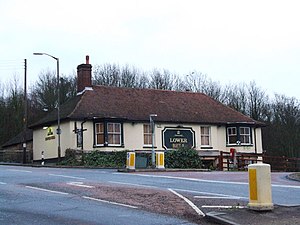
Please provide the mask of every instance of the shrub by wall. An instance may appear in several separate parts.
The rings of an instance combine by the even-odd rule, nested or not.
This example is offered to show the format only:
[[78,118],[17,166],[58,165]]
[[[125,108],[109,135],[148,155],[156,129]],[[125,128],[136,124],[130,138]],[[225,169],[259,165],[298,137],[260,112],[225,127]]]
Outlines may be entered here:
[[185,148],[180,148],[176,150],[169,150],[165,152],[165,167],[168,168],[201,168],[202,166],[201,160],[196,150],[195,149]]
[[89,153],[82,153],[82,151],[75,150],[71,149],[67,149],[65,155],[65,159],[61,163],[62,165],[81,166],[92,166],[103,167],[116,168],[120,168],[125,167],[126,163],[126,151],[106,152],[97,151],[93,151]]
[[[61,163],[62,165],[81,166],[103,167],[112,168],[124,168],[126,165],[126,156],[127,151],[106,152],[98,151],[94,151],[87,153],[82,154],[82,151],[67,149],[65,155],[65,159]],[[202,164],[199,155],[195,149],[181,148],[177,150],[169,150],[165,152],[165,167],[168,168],[202,168]],[[143,154],[139,154],[139,156],[143,156],[147,158],[148,163],[151,163],[151,154],[145,153]],[[152,165],[148,165],[149,168]]]
[[94,151],[85,155],[84,156],[84,165],[89,166],[95,166],[117,168],[115,167],[120,168],[125,167],[126,163],[126,151],[107,152],[95,151]]

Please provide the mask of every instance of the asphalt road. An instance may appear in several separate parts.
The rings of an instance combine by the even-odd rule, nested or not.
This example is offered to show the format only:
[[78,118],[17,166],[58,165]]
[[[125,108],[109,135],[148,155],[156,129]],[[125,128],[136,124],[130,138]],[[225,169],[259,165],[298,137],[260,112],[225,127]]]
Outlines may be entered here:
[[[147,212],[127,205],[118,205],[105,202],[94,201],[83,196],[76,195],[69,193],[67,188],[63,191],[56,191],[51,188],[51,184],[56,183],[64,183],[70,185],[70,189],[73,188],[70,184],[76,185],[95,184],[113,184],[117,185],[166,189],[171,189],[192,199],[198,197],[211,196],[210,206],[219,205],[224,203],[224,198],[230,198],[247,203],[248,195],[248,185],[245,181],[246,173],[232,173],[228,174],[223,172],[199,173],[149,173],[119,173],[115,170],[93,169],[63,169],[59,168],[8,166],[0,166],[0,224],[101,224],[109,225],[114,224],[194,224],[184,220],[169,216]],[[285,179],[285,174],[278,174],[278,176],[274,176],[274,183],[272,187],[273,204],[296,205],[300,205],[300,186],[299,182],[293,182]],[[205,213],[211,209],[202,206],[201,210]]]

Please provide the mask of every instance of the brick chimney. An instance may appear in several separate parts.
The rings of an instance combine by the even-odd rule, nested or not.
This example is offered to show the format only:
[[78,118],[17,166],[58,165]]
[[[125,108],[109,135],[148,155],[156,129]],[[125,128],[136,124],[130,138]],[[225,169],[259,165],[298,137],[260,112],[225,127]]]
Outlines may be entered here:
[[92,66],[93,65],[89,64],[89,57],[87,54],[86,58],[86,62],[87,63],[78,65],[77,70],[77,93],[84,91],[87,87],[90,91],[92,87]]

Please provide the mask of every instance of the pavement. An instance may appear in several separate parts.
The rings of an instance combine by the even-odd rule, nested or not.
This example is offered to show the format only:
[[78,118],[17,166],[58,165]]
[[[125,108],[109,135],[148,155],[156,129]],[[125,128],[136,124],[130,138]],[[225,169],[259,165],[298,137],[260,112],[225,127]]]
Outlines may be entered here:
[[[232,225],[262,225],[260,224],[267,225],[299,225],[300,223],[300,206],[294,206],[274,205],[274,209],[267,211],[255,211],[248,208],[239,208],[227,209],[216,211],[212,211],[206,214],[206,218],[211,221],[215,222],[219,224]],[[300,182],[300,173],[292,173],[287,176],[288,179]]]
[[206,214],[206,219],[215,222],[219,224],[242,225],[283,225],[300,225],[300,206],[283,206],[275,205],[273,210],[264,212],[260,211],[254,211],[247,208],[241,209],[230,209],[217,211],[213,211]]

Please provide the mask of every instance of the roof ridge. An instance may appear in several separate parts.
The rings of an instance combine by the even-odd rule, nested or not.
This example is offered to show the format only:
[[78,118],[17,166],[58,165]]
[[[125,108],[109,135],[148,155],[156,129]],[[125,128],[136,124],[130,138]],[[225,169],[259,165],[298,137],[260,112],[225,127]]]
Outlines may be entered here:
[[174,90],[162,89],[150,88],[132,87],[118,87],[114,86],[100,85],[93,85],[93,87],[100,88],[120,89],[127,90],[137,90],[146,91],[161,92],[165,92],[182,93],[191,94],[202,95],[211,97],[202,92],[185,91],[179,90]]

